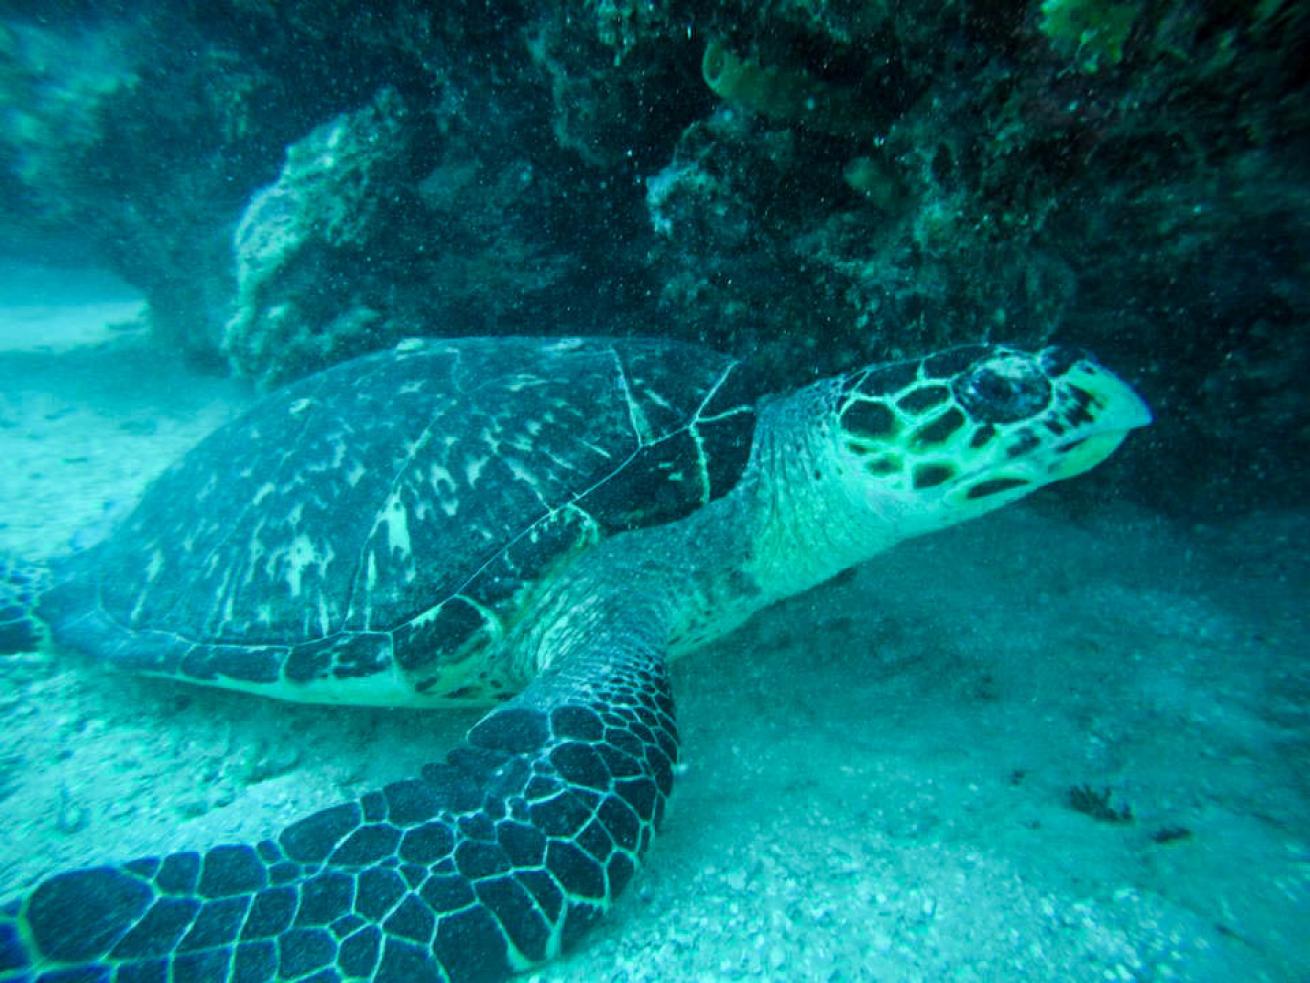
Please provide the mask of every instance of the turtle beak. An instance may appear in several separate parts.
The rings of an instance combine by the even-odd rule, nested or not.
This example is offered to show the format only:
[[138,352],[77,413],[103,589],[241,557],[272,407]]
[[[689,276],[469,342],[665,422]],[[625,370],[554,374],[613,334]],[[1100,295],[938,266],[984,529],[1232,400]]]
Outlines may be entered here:
[[1061,380],[1067,393],[1072,393],[1090,418],[1069,434],[1068,439],[1055,446],[1055,454],[1048,471],[1051,480],[1060,480],[1093,468],[1115,451],[1132,430],[1150,425],[1153,419],[1150,408],[1129,385],[1113,373],[1091,360],[1081,360],[1070,368]]

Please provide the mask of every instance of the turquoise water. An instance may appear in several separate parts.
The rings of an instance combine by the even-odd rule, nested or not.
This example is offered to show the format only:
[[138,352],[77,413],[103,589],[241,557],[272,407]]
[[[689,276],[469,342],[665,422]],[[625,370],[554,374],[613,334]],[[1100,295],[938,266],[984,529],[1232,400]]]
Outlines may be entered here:
[[[108,655],[14,640],[32,605],[11,572],[57,570],[120,531],[144,492],[198,443],[283,385],[411,337],[645,335],[702,345],[742,361],[697,420],[730,435],[745,402],[856,368],[963,344],[1086,347],[1143,395],[1155,418],[1101,466],[981,519],[907,542],[773,607],[671,668],[681,748],[660,832],[622,896],[566,953],[522,978],[558,982],[1310,981],[1310,521],[1305,494],[1310,435],[1310,7],[1288,2],[1234,5],[1036,0],[1017,4],[753,3],[692,0],[375,4],[12,0],[0,21],[0,983],[348,979],[343,939],[368,978],[394,983],[442,979],[501,980],[506,965],[469,922],[432,921],[433,905],[492,879],[513,897],[467,909],[535,938],[567,869],[581,925],[593,860],[550,861],[547,887],[464,870],[508,862],[510,847],[428,800],[522,781],[546,715],[498,719],[518,757],[459,757],[482,711],[308,705],[120,672]],[[139,939],[113,918],[165,890],[154,860],[120,875],[65,872],[279,837],[295,821],[418,775],[453,748],[464,772],[429,772],[385,808],[418,810],[434,843],[457,828],[472,856],[401,864],[394,842],[364,875],[304,890],[299,919],[227,958],[238,931],[258,934],[251,895],[282,905],[270,857],[322,846],[310,833],[252,852],[205,853],[206,903],[154,899],[160,920],[130,973],[84,965]],[[494,455],[463,458],[413,511],[458,509],[457,481],[569,470],[538,438],[502,442],[494,405],[477,426]],[[746,446],[687,441],[685,459],[660,462],[662,508],[708,467],[734,480]],[[379,392],[319,474],[356,486],[354,453],[377,442],[406,392]],[[658,428],[670,406],[641,388],[661,373],[615,357],[632,431]],[[578,798],[606,850],[644,810],[639,791],[612,824]],[[622,767],[558,724],[579,773]],[[391,947],[369,956],[364,917],[404,877],[385,906]],[[403,521],[343,515],[386,531],[389,547],[412,552]],[[658,748],[663,711],[652,697],[636,744]],[[201,524],[213,499],[191,488],[172,505]],[[32,965],[33,923],[68,947]],[[427,427],[386,444],[398,461],[433,437]],[[540,382],[532,365],[501,392],[508,404]],[[606,670],[621,677],[630,635],[618,630]],[[576,429],[599,426],[603,400],[581,408]],[[691,362],[668,386],[696,392]],[[877,416],[860,439],[881,455]],[[186,933],[171,977],[159,962]],[[668,746],[640,759],[655,776]]]

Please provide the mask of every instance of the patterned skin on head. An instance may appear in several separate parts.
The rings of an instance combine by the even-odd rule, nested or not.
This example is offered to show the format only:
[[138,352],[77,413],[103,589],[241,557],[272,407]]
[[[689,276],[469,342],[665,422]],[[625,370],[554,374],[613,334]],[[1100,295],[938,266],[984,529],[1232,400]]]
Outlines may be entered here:
[[1002,346],[967,346],[918,360],[863,370],[846,378],[838,411],[845,451],[873,478],[874,495],[899,499],[910,509],[957,508],[974,515],[988,511],[1045,484],[1086,471],[1112,453],[1130,430],[1150,422],[1150,413],[1137,395],[1085,354],[1072,349],[1048,348],[1034,355]]

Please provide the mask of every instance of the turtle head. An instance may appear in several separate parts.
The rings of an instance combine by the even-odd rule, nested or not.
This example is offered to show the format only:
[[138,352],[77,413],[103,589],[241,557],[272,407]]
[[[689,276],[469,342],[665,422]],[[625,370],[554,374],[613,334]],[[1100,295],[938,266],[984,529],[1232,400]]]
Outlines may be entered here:
[[921,360],[871,367],[851,374],[842,381],[837,430],[847,475],[857,475],[857,485],[881,518],[893,521],[903,535],[951,524],[1009,503],[1044,485],[1082,473],[1108,457],[1131,431],[1152,421],[1148,407],[1128,385],[1081,350],[1054,346],[1033,354],[1005,346],[969,346],[946,350]]

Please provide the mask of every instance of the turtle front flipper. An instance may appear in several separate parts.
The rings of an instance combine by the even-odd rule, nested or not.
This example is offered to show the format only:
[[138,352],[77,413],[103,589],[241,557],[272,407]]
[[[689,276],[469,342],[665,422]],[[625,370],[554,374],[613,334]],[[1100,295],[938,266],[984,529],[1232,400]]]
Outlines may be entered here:
[[612,630],[598,632],[561,657],[518,698],[484,717],[443,763],[427,766],[421,779],[402,781],[296,822],[272,840],[60,873],[0,910],[0,980],[237,980],[369,978],[393,982],[497,980],[557,955],[600,917],[629,882],[662,817],[677,755],[677,735],[659,631],[643,637],[611,621]]

